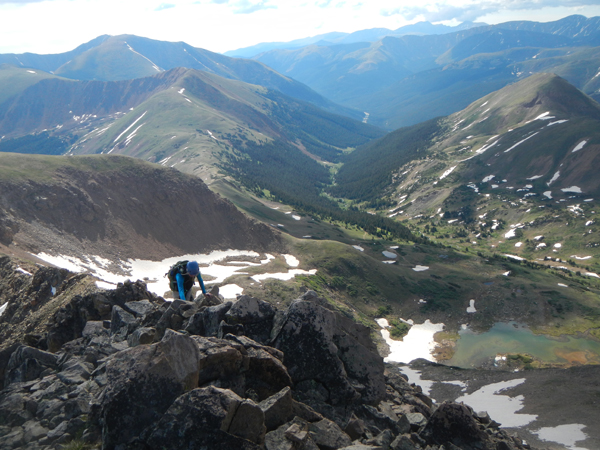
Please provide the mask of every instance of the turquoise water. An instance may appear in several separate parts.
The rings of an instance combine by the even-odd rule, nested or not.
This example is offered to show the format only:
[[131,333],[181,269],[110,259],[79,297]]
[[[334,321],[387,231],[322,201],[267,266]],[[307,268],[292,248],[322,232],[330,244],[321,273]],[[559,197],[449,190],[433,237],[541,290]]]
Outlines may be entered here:
[[546,363],[558,364],[579,363],[596,364],[600,363],[600,342],[594,340],[567,336],[561,337],[560,339],[534,334],[525,326],[512,322],[510,323],[498,323],[485,333],[477,334],[469,330],[463,330],[459,332],[460,338],[457,342],[454,356],[443,364],[467,368],[479,367],[488,362],[499,354],[514,353],[528,354]]

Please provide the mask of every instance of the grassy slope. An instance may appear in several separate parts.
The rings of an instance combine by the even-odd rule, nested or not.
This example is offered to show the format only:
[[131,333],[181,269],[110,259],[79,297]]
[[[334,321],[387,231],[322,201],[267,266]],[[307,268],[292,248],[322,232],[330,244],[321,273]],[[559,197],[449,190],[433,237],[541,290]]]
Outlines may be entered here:
[[[83,137],[74,147],[73,151],[77,154],[104,152],[120,153],[170,165],[177,164],[178,168],[187,172],[216,174],[218,164],[235,152],[243,151],[244,142],[266,143],[275,140],[290,141],[302,148],[302,144],[325,160],[336,153],[341,154],[347,147],[384,134],[381,130],[346,118],[322,111],[311,105],[263,88],[197,71],[187,71],[167,88],[154,95],[131,111],[94,128],[82,129],[78,134]],[[172,160],[164,162],[170,155]]]
[[55,78],[54,76],[45,72],[28,69],[23,69],[8,65],[2,64],[0,67],[0,104],[12,97],[17,95],[28,87],[33,85],[46,78]]
[[[398,218],[417,232],[425,233],[434,241],[454,246],[452,250],[441,250],[420,246],[425,255],[403,250],[410,264],[423,264],[431,267],[429,272],[403,274],[407,281],[386,298],[402,298],[394,312],[421,317],[433,316],[456,324],[467,318],[476,326],[487,327],[495,320],[513,318],[523,320],[538,329],[551,333],[582,331],[598,328],[598,281],[584,274],[600,270],[598,244],[594,224],[600,217],[596,212],[597,202],[582,201],[600,193],[594,169],[599,147],[598,105],[558,77],[543,74],[532,77],[479,100],[463,111],[450,117],[424,155],[412,155],[413,160],[397,162],[394,180],[379,195],[391,194],[395,200],[400,197],[397,210],[405,210]],[[365,179],[370,171],[360,156],[393,161],[401,158],[408,130],[400,130],[356,151],[345,169],[354,169],[354,179]],[[573,271],[534,267],[501,256],[508,253],[540,263],[546,255],[563,261],[546,261],[549,266],[569,266]],[[485,313],[477,317],[459,312],[472,297]],[[547,127],[550,121],[532,120],[547,111],[568,122]],[[574,196],[560,192],[560,187],[580,185],[587,194]],[[474,151],[499,138],[497,146],[468,161],[458,162],[474,155]],[[513,239],[504,238],[512,225],[521,223],[520,235]],[[460,256],[449,264],[447,259],[438,256],[460,249]],[[508,149],[533,132],[540,134],[505,153]],[[585,137],[588,141],[586,147],[573,155],[572,150]],[[564,174],[548,188],[547,184],[558,169]],[[418,295],[429,298],[425,306],[413,303]],[[454,166],[454,172],[440,181],[441,173]],[[556,198],[551,201],[541,194],[550,189]],[[483,178],[496,173],[495,181],[483,183]],[[464,185],[475,181],[479,193]],[[532,189],[516,192],[527,184],[532,184]],[[403,269],[393,267],[377,268],[382,271]],[[501,225],[493,230],[494,218]],[[593,258],[578,261],[574,256]],[[526,180],[535,175],[543,175],[535,180]],[[535,248],[542,240],[547,246]],[[533,239],[540,235],[544,236],[540,242]],[[529,193],[537,193],[537,197],[524,196]],[[400,140],[394,146],[394,135]],[[379,214],[390,214],[386,208]],[[510,271],[510,277],[501,275]]]
[[48,183],[52,183],[57,172],[70,168],[81,171],[100,172],[119,170],[125,170],[142,165],[147,165],[148,163],[132,158],[122,157],[117,156],[109,158],[102,156],[81,156],[73,158],[39,155],[26,155],[15,153],[0,153],[0,179],[11,182],[30,181]]

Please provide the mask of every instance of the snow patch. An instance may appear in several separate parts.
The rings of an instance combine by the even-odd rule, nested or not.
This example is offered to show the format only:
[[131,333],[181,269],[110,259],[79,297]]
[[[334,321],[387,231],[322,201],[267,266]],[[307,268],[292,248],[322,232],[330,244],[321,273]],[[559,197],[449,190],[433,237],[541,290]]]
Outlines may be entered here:
[[570,450],[585,450],[580,447],[576,447],[577,442],[586,440],[589,437],[582,431],[587,425],[575,424],[565,424],[554,427],[545,427],[533,432],[533,433],[538,435],[541,440],[555,442],[563,445]]
[[242,295],[243,291],[243,288],[235,284],[229,284],[219,287],[219,294],[223,296],[225,300],[230,299],[236,299],[238,295]]
[[299,261],[295,256],[288,254],[283,254],[284,257],[287,265],[291,267],[298,267],[299,263]]
[[561,191],[565,192],[565,193],[569,192],[578,193],[582,193],[581,188],[580,188],[576,186],[572,186],[570,187],[561,189]]
[[353,249],[354,248],[362,252],[364,252],[364,248],[358,245],[353,245]]
[[560,175],[560,171],[557,171],[553,176],[551,180],[547,183],[547,186],[550,186],[553,182],[557,180]]
[[454,401],[466,403],[476,411],[488,411],[493,415],[494,419],[501,423],[503,427],[515,427],[524,426],[532,422],[537,419],[537,415],[525,414],[517,414],[523,407],[524,396],[520,395],[513,397],[499,394],[507,389],[515,387],[527,381],[524,378],[505,381],[484,386],[476,391],[458,398]]
[[443,179],[452,173],[457,166],[454,166],[444,172],[440,177],[439,180],[441,180]]
[[29,272],[21,268],[22,267],[17,267],[16,270],[17,271],[24,274],[31,276],[33,275]]
[[552,194],[551,196],[552,192],[550,191],[546,191],[542,194],[545,196],[550,199],[552,199]]
[[495,179],[495,175],[491,175],[487,176],[481,181],[485,183],[491,181],[494,177]]
[[587,144],[587,140],[584,140],[577,144],[577,145],[572,151],[572,153],[574,153],[580,150]]
[[547,128],[548,127],[558,124],[561,124],[569,121],[567,120],[557,120],[559,121],[554,121],[547,124]]
[[397,255],[395,253],[387,251],[383,251],[382,254],[388,258],[392,259],[397,257]]
[[539,133],[540,132],[535,132],[535,133],[520,141],[515,144],[508,149],[504,151],[506,153],[517,147],[517,146],[530,139]]
[[429,270],[429,266],[425,266],[417,265],[411,270],[418,272]]
[[[140,279],[145,280],[149,291],[162,296],[169,290],[168,281],[165,281],[164,275],[167,268],[181,260],[196,260],[201,266],[201,273],[215,278],[211,281],[204,283],[208,286],[221,283],[230,276],[244,274],[243,270],[248,267],[258,265],[254,263],[241,261],[237,264],[221,264],[217,262],[227,257],[245,256],[258,257],[259,253],[251,251],[239,250],[227,250],[225,251],[214,251],[209,254],[191,254],[167,258],[163,261],[129,260],[122,262],[120,268],[124,273],[117,274],[109,271],[110,261],[93,255],[84,256],[80,258],[61,255],[57,256],[41,253],[35,256],[45,261],[76,273],[85,272],[90,273],[99,279],[97,286],[108,289],[114,289],[118,283],[128,278],[133,280]],[[294,269],[286,273],[274,274],[264,274],[252,276],[257,281],[268,278],[290,279],[299,274],[316,274],[316,269],[309,271]],[[266,253],[266,259],[260,261],[261,266],[266,264],[275,257]],[[296,262],[288,256],[285,260],[290,264]]]
[[519,261],[523,261],[526,259],[515,255],[505,254],[503,256]]
[[414,360],[420,358],[426,359],[432,362],[436,361],[432,354],[436,344],[434,340],[435,333],[442,331],[444,327],[444,323],[434,324],[428,319],[422,324],[414,324],[402,341],[397,341],[390,338],[390,334],[388,330],[389,324],[387,319],[375,319],[379,326],[382,327],[381,334],[384,339],[390,348],[390,352],[388,356],[384,358],[385,362],[409,363]]
[[466,312],[469,313],[474,313],[477,311],[475,307],[475,300],[472,299],[471,298],[469,307],[467,307]]
[[140,120],[146,115],[147,111],[146,111],[139,117],[128,127],[112,142],[115,143],[126,133]]

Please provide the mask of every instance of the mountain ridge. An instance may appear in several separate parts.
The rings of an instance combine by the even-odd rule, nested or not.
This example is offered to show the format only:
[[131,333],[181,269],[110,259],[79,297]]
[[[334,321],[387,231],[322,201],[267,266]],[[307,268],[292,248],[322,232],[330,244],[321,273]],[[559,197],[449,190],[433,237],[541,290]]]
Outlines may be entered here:
[[[273,50],[253,57],[280,72],[303,82],[341,104],[368,112],[371,122],[390,130],[424,121],[440,115],[447,115],[467,106],[478,98],[535,72],[546,72],[561,68],[551,58],[560,55],[575,66],[580,61],[579,52],[586,52],[588,47],[598,45],[596,36],[600,31],[600,21],[596,18],[588,19],[573,15],[559,21],[544,23],[524,22],[484,26],[442,35],[390,37],[368,44],[310,46],[289,50]],[[582,88],[592,81],[600,62],[594,58],[571,69],[563,68],[559,74]],[[596,88],[584,87],[589,95],[597,95]]]
[[303,38],[287,42],[260,43],[253,46],[227,51],[222,54],[233,57],[237,57],[252,58],[257,55],[264,52],[277,49],[291,49],[313,44],[320,45],[351,44],[349,43],[368,42],[375,41],[387,36],[401,36],[411,34],[419,35],[420,34],[444,34],[476,27],[488,25],[483,23],[464,22],[456,26],[449,26],[441,24],[433,24],[427,21],[424,21],[413,24],[404,26],[394,30],[390,30],[385,28],[376,28],[356,31],[351,33],[333,32],[322,34],[307,38]]
[[[32,55],[18,67],[44,71],[69,79],[105,81],[123,81],[150,76],[179,67],[206,71],[226,78],[235,79],[249,83],[263,85],[268,88],[279,90],[286,94],[315,104],[331,111],[351,116],[358,119],[362,118],[361,113],[335,104],[301,83],[281,75],[259,62],[232,58],[206,50],[193,47],[183,42],[170,42],[153,40],[132,35],[102,36],[80,46],[71,52],[57,55]],[[15,55],[0,55],[0,64],[5,63],[15,65]]]
[[280,249],[282,244],[277,232],[246,217],[230,203],[211,192],[200,179],[175,170],[147,163],[138,159],[109,155],[64,157],[0,153],[0,190],[2,194],[2,217],[0,221],[0,240],[4,248],[16,248],[36,254],[41,252],[79,257],[83,254],[97,255],[116,262],[133,258],[160,260],[175,254],[188,254],[192,252],[206,252],[227,247],[243,249]]

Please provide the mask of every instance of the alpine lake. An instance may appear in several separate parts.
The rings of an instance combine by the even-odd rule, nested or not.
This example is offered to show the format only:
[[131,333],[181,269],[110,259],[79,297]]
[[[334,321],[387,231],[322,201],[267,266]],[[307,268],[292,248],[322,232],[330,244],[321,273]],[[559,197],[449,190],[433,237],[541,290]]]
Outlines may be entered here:
[[553,337],[540,334],[534,334],[527,326],[514,322],[497,323],[486,332],[478,333],[468,329],[463,329],[458,332],[460,337],[455,343],[454,351],[451,358],[439,362],[446,365],[464,368],[478,368],[494,366],[502,366],[512,362],[520,362],[531,367],[567,367],[575,365],[600,364],[600,341],[586,337],[565,336]]

